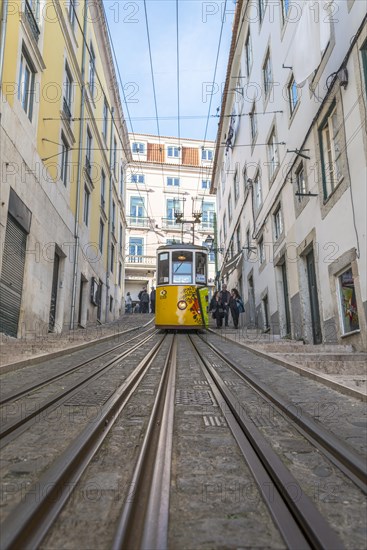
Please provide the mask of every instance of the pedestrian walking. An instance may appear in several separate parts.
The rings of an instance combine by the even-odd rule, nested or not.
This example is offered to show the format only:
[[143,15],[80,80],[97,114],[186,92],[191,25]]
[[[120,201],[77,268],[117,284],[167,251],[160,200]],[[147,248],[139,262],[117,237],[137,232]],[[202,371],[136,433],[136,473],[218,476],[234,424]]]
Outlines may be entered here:
[[221,292],[217,291],[213,296],[213,297],[210,303],[210,308],[209,308],[212,313],[212,317],[216,320],[216,326],[217,328],[221,328],[223,323],[223,320],[225,316],[225,309],[222,300]]
[[230,298],[231,297],[230,293],[227,289],[227,285],[223,283],[221,293],[221,300],[224,310],[225,316],[224,314],[225,326],[228,327],[229,308],[229,304]]
[[130,293],[131,292],[127,292],[127,293],[125,301],[125,313],[131,314],[132,312],[132,299]]
[[155,308],[156,292],[154,287],[153,286],[150,295],[150,309],[152,314],[155,314]]
[[235,329],[239,328],[238,327],[239,319],[239,314],[243,312],[244,312],[244,307],[243,302],[241,298],[237,289],[232,289],[230,294],[229,307],[232,316],[233,322]]
[[139,305],[140,313],[148,313],[149,311],[149,295],[145,287],[139,293],[138,297],[139,297],[140,304]]

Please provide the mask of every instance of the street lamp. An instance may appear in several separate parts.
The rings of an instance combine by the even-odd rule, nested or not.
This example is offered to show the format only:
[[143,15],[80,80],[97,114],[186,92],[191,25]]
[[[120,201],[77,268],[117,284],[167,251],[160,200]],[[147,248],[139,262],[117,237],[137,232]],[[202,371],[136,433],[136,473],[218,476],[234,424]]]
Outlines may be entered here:
[[213,252],[214,254],[215,267],[215,271],[216,275],[215,280],[218,284],[219,278],[218,263],[218,259],[217,254],[218,252],[222,254],[223,254],[225,248],[213,246],[216,244],[216,239],[210,235],[208,235],[205,240],[205,244],[206,244],[210,253]]

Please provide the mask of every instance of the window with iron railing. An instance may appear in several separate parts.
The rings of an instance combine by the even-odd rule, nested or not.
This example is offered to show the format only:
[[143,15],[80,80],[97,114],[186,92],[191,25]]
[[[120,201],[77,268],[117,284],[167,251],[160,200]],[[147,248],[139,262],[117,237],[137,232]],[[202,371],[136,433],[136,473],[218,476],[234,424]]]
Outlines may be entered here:
[[35,41],[38,42],[40,34],[39,24],[39,20],[40,0],[25,0],[24,6],[25,8],[25,17],[28,23]]

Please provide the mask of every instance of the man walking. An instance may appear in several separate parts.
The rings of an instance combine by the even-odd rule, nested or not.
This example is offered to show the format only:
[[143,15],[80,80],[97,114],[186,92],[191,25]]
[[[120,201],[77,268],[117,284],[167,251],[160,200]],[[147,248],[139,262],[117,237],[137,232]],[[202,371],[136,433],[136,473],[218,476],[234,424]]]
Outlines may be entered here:
[[225,326],[228,327],[229,306],[230,297],[231,297],[230,293],[227,289],[227,285],[223,284],[222,286],[221,297],[222,302],[225,313],[224,319],[225,321]]
[[138,295],[140,303],[140,313],[148,313],[149,311],[149,295],[147,292],[146,288],[144,287],[139,293]]

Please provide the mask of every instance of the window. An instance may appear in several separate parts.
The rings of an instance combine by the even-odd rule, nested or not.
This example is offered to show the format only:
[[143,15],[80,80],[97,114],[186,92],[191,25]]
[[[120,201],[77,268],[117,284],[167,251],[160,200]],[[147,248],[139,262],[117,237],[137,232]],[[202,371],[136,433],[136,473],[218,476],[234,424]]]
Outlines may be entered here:
[[102,132],[105,142],[107,141],[108,121],[108,106],[106,98],[104,98],[103,113],[103,121]]
[[178,178],[171,177],[167,177],[167,186],[172,186],[179,187],[180,185],[180,179]]
[[114,297],[110,296],[109,301],[109,310],[112,314],[113,308],[113,298]]
[[275,128],[273,128],[267,146],[268,153],[269,171],[269,177],[271,181],[274,177],[279,164],[278,149],[276,131],[275,133]]
[[145,144],[140,142],[133,142],[132,145],[132,152],[136,154],[138,153],[145,154]]
[[75,0],[69,0],[68,13],[70,22],[73,28],[74,28],[75,20],[75,11],[76,9]]
[[273,216],[274,220],[274,228],[275,240],[279,239],[283,231],[283,226],[282,213],[280,205],[279,205],[275,212]]
[[122,255],[123,249],[123,227],[121,223],[119,225],[119,250]]
[[104,171],[102,168],[101,175],[101,206],[103,210],[105,206],[105,194],[106,180],[106,176]]
[[119,262],[118,280],[118,284],[121,288],[122,278],[122,264],[123,263]]
[[110,270],[112,274],[114,272],[115,254],[115,249],[114,244],[111,243],[111,251],[110,266]]
[[265,97],[269,95],[272,85],[272,73],[270,55],[270,51],[268,51],[265,60],[262,71],[263,73],[263,81]]
[[264,329],[266,332],[269,328],[270,327],[269,322],[269,312],[268,297],[266,294],[262,300],[263,312],[263,319]]
[[160,253],[158,256],[158,271],[157,280],[158,284],[162,285],[163,284],[169,283],[169,256],[168,252],[163,252],[165,253]]
[[119,191],[121,199],[123,198],[124,188],[124,170],[122,166],[121,165],[120,172],[120,187]]
[[129,255],[131,256],[128,260],[132,263],[138,263],[142,262],[143,250],[143,238],[139,237],[130,237],[129,240]]
[[291,117],[297,105],[298,101],[298,89],[295,81],[293,75],[288,85],[288,98],[290,115]]
[[39,38],[40,32],[39,28],[40,12],[40,0],[28,0],[25,2],[23,2],[24,6],[24,11],[25,17],[28,23],[34,39],[37,43]]
[[287,20],[287,16],[289,11],[290,5],[290,0],[281,0],[282,8],[282,15],[283,23]]
[[167,199],[166,206],[167,220],[169,225],[172,225],[176,223],[175,212],[181,212],[181,209],[182,210],[180,201],[176,199]]
[[29,58],[24,48],[21,55],[20,70],[19,79],[18,98],[21,103],[23,108],[27,115],[30,121],[32,121],[35,86],[35,71],[34,67]]
[[[305,175],[304,166],[302,161],[295,172],[296,178],[297,192],[301,194],[305,194],[307,191]],[[303,197],[299,195],[299,201],[301,201]]]
[[144,199],[141,197],[131,197],[130,200],[130,216],[136,218],[140,218],[144,217]]
[[249,29],[247,36],[245,44],[245,51],[246,69],[246,73],[247,77],[249,77],[251,72],[253,56],[252,49],[252,45],[250,31]]
[[260,264],[263,264],[265,260],[264,240],[261,236],[258,247],[259,255],[259,260]]
[[67,186],[68,180],[68,166],[69,146],[65,138],[64,134],[62,134],[61,137],[61,150],[62,148],[61,155],[61,179],[65,187]]
[[223,216],[223,231],[224,239],[226,239],[227,233],[227,221],[226,212]]
[[324,199],[326,199],[335,189],[342,179],[341,162],[341,148],[340,143],[341,135],[341,124],[339,126],[336,107],[335,103],[322,123],[319,131],[321,151],[323,188],[324,194]]
[[193,280],[193,253],[185,250],[186,251],[172,251],[172,284],[192,284]]
[[339,310],[341,321],[342,334],[346,334],[360,329],[358,312],[355,289],[354,279],[351,267],[350,267],[338,277],[339,294]]
[[87,132],[86,149],[86,163],[85,167],[88,174],[90,177],[91,171],[91,166],[92,146],[92,135],[89,129],[90,128],[87,128]]
[[201,156],[202,160],[207,161],[212,161],[213,159],[213,151],[209,149],[202,149],[202,154]]
[[231,222],[232,218],[232,205],[231,192],[228,197],[228,217],[229,223]]
[[117,157],[117,141],[115,137],[114,136],[113,145],[113,155],[112,166],[113,172],[116,178]]
[[362,66],[364,77],[365,90],[366,96],[367,94],[367,41],[366,39],[361,48],[361,52]]
[[255,206],[257,210],[259,210],[262,204],[262,188],[259,170],[256,175],[254,180],[255,200]]
[[84,205],[83,220],[86,226],[88,226],[89,216],[89,209],[90,203],[89,205],[90,199],[90,192],[87,186],[85,184],[84,191]]
[[260,24],[261,24],[264,18],[266,8],[267,0],[258,0],[258,6],[259,20]]
[[233,183],[234,191],[234,200],[236,204],[239,198],[240,189],[239,186],[240,181],[239,172],[238,166],[236,166]]
[[92,44],[90,44],[90,50],[89,71],[89,87],[93,98],[94,98],[95,92],[95,75],[96,77],[95,71],[96,59],[94,51]]
[[115,229],[116,211],[116,205],[113,199],[112,201],[112,212],[111,229],[113,236],[115,233]]
[[102,254],[103,252],[104,232],[104,223],[101,218],[100,220],[99,235],[99,249]]
[[250,245],[250,229],[247,229],[246,234],[246,247],[245,247],[247,251],[247,257],[249,257],[251,252]]
[[210,187],[211,181],[209,180],[202,180],[202,183],[201,188],[204,189],[210,189]]
[[240,225],[239,225],[236,230],[236,238],[237,252],[240,253],[241,251],[241,229]]
[[65,65],[65,81],[64,85],[63,108],[63,112],[69,122],[72,117],[72,101],[73,85],[73,81],[71,73],[67,63]]
[[131,174],[131,182],[133,183],[144,184],[145,182],[145,175],[143,174]]
[[206,259],[207,261],[207,256],[205,253],[201,252],[196,252],[195,255],[195,283],[197,284],[201,284],[203,285],[207,283],[207,265]]
[[167,149],[167,156],[170,158],[179,158],[180,156],[180,148],[178,147],[172,146],[168,146]]
[[202,217],[201,222],[202,228],[206,229],[210,229],[214,228],[215,210],[215,204],[212,202],[205,202],[205,200],[202,204]]
[[255,107],[255,102],[252,107],[252,109],[249,116],[250,124],[251,139],[252,143],[256,140],[257,132],[257,119]]

